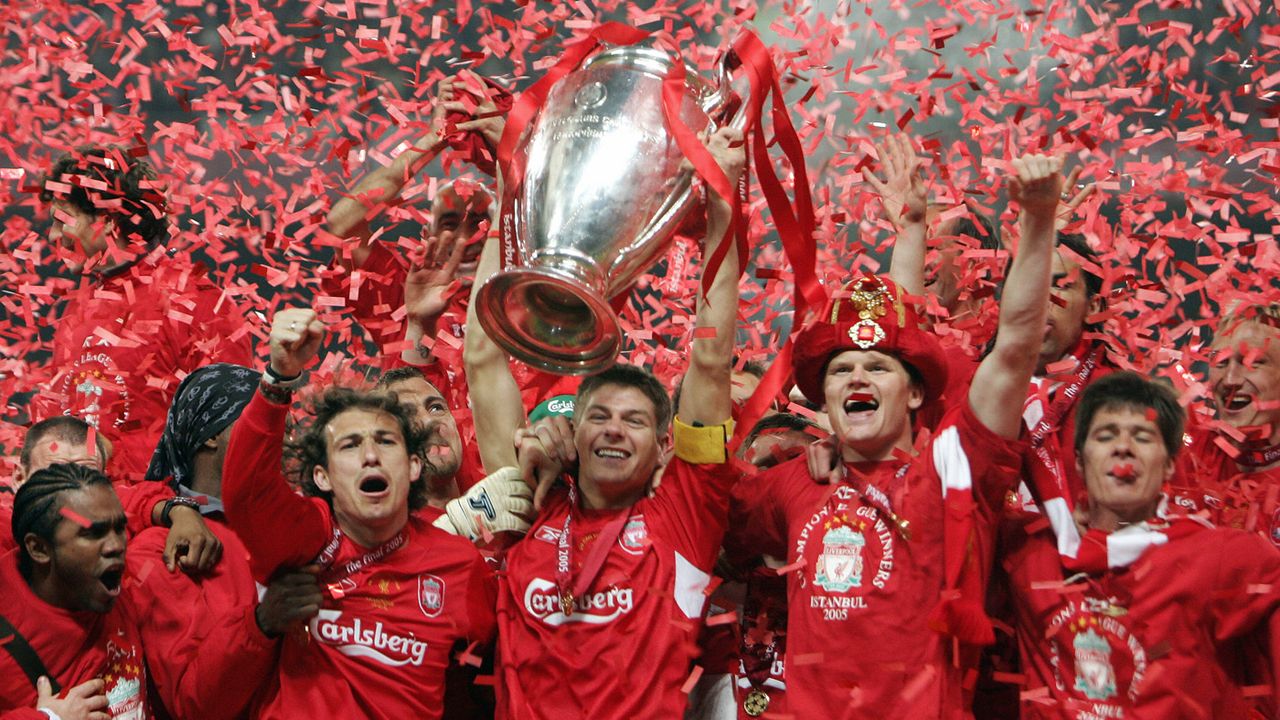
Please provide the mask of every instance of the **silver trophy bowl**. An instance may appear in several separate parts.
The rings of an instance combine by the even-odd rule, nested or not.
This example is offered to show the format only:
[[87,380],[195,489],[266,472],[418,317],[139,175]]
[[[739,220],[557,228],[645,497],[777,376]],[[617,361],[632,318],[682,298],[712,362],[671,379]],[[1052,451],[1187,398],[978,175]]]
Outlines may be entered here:
[[[683,155],[665,125],[662,108],[662,82],[674,63],[666,53],[652,48],[622,47],[599,52],[553,86],[542,109],[516,149],[527,157],[524,181],[514,192],[515,239],[521,263],[497,273],[480,288],[477,297],[477,316],[488,335],[512,356],[532,366],[558,374],[584,375],[612,366],[622,345],[622,328],[609,300],[624,292],[667,248],[671,236],[697,201],[692,189],[693,170],[682,166]],[[680,113],[685,124],[696,132],[738,122],[743,104],[729,82],[730,53],[722,65],[718,89],[689,74]]]

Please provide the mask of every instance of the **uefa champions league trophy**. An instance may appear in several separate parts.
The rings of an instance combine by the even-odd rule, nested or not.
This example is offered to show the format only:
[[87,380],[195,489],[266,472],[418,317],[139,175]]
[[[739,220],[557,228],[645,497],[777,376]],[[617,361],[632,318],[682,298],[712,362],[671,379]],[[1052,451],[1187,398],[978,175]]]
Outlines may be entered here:
[[[621,326],[608,301],[626,290],[664,252],[673,233],[697,201],[692,189],[693,169],[682,165],[683,155],[663,119],[662,84],[674,62],[663,50],[629,46],[609,49],[591,57],[552,86],[542,109],[517,147],[526,157],[523,183],[514,190],[515,241],[520,263],[496,274],[483,285],[477,295],[477,315],[486,332],[512,356],[532,366],[559,374],[576,375],[595,373],[612,365],[622,345]],[[741,121],[743,103],[730,84],[729,52],[721,66],[718,89],[689,74],[678,114],[695,133]]]

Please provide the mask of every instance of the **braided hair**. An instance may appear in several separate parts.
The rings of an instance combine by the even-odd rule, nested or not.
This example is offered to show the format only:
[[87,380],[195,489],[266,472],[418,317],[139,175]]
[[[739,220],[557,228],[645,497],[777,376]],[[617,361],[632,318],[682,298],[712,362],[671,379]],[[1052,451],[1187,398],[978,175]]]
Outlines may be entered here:
[[32,568],[32,559],[28,553],[24,539],[29,534],[34,534],[47,542],[52,542],[65,502],[64,493],[83,489],[97,485],[112,486],[109,478],[99,470],[81,465],[69,463],[52,464],[32,474],[17,492],[13,505],[12,532],[20,550],[19,566],[23,576],[29,576]]

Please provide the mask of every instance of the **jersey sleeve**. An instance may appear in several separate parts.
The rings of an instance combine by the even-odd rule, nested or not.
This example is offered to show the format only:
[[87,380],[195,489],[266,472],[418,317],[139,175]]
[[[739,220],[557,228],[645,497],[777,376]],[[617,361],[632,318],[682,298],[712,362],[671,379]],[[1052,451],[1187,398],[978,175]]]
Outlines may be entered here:
[[787,558],[787,515],[780,487],[791,474],[798,472],[808,475],[804,457],[800,457],[781,464],[765,472],[745,477],[734,486],[731,497],[729,517],[731,521],[723,544],[729,561],[739,567],[751,565],[760,555],[769,555],[778,558]]
[[302,566],[313,560],[329,540],[332,532],[331,516],[322,500],[299,496],[290,487],[281,470],[283,437],[288,406],[272,404],[257,392],[234,425],[224,463],[223,480],[223,499],[228,523],[250,551],[255,576],[261,581],[270,578],[279,568]]
[[677,550],[686,558],[702,569],[709,569],[713,564],[727,525],[729,493],[740,474],[729,460],[725,445],[732,432],[731,423],[707,427],[695,427],[684,424],[677,418],[674,423],[675,456],[667,465],[652,499],[654,506],[662,508],[670,517],[665,523]]
[[1233,638],[1250,635],[1271,625],[1272,660],[1279,658],[1275,630],[1280,628],[1276,620],[1280,606],[1280,552],[1265,539],[1255,534],[1228,530],[1218,530],[1227,536],[1221,547],[1217,564],[1218,572],[1217,581],[1207,590],[1211,592],[1210,611],[1215,639],[1220,642]]
[[130,485],[120,484],[114,487],[124,509],[128,522],[128,530],[133,535],[139,535],[145,530],[154,526],[152,521],[154,510],[156,505],[174,497],[175,493],[167,483],[160,481],[144,481]]
[[[159,560],[164,540],[153,530],[138,539],[138,547],[129,549],[145,559],[135,595],[138,612],[137,621],[152,680],[165,706],[174,717],[231,720],[243,716],[258,688],[269,678],[278,643],[261,632],[255,619],[256,602],[251,584],[235,602],[226,602],[220,607],[212,599],[215,594],[201,591],[202,582],[232,582],[227,575],[208,580],[191,578],[180,572],[169,573]],[[214,653],[201,648],[218,648]],[[235,546],[227,542],[229,552]]]
[[1026,441],[1005,439],[992,432],[977,418],[967,401],[948,411],[930,443],[933,466],[938,473],[946,491],[971,487],[974,499],[983,514],[993,519],[998,518],[1008,493],[1016,488],[1020,477],[1022,461],[1028,449]]

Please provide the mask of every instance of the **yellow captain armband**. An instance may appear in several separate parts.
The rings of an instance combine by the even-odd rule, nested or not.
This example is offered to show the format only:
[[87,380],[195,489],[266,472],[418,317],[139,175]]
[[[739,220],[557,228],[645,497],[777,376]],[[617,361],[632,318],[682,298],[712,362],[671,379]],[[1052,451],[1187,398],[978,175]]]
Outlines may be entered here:
[[734,433],[734,421],[730,418],[723,423],[709,426],[694,426],[684,423],[677,417],[674,421],[674,447],[676,456],[690,464],[721,464],[728,461],[727,444]]

